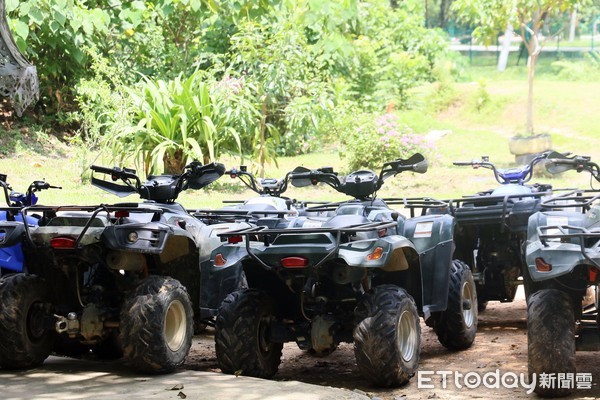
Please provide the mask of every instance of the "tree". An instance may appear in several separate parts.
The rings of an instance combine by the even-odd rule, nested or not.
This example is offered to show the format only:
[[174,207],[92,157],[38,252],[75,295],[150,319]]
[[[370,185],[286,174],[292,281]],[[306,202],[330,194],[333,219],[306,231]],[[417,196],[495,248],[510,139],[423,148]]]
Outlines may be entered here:
[[549,16],[572,11],[578,5],[586,5],[590,0],[515,0],[511,1],[501,0],[455,0],[452,7],[459,19],[477,26],[472,34],[488,43],[494,42],[498,34],[506,29],[510,25],[515,28],[515,35],[520,37],[528,53],[528,93],[526,115],[526,134],[534,135],[533,118],[533,86],[536,64],[542,45],[539,39],[539,33],[545,21]]

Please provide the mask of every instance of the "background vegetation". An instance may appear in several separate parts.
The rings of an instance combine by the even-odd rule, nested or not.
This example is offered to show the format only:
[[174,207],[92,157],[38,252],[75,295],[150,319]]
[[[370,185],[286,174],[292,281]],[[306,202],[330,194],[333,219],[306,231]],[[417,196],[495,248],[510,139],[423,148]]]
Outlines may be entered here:
[[[344,0],[328,1],[158,0],[140,1],[10,0],[6,2],[13,34],[23,53],[38,67],[42,98],[36,109],[19,121],[5,112],[0,139],[0,172],[7,173],[13,188],[24,191],[30,180],[43,178],[65,189],[41,194],[44,204],[113,202],[117,200],[91,187],[87,181],[90,163],[136,167],[141,174],[178,170],[188,159],[217,160],[229,166],[250,165],[253,171],[277,178],[299,165],[315,168],[329,164],[342,173],[363,167],[377,169],[383,161],[421,151],[431,160],[431,170],[425,175],[400,176],[385,185],[382,196],[458,196],[490,188],[495,182],[488,172],[450,166],[453,160],[468,160],[485,155],[506,168],[514,161],[508,151],[507,138],[525,129],[523,114],[527,96],[527,67],[514,53],[505,72],[495,72],[495,57],[471,59],[448,49],[448,35],[434,26],[444,26],[453,11],[448,2],[407,0],[401,2]],[[600,125],[595,117],[600,114],[600,62],[592,54],[576,60],[542,56],[536,69],[536,128],[551,133],[556,150],[587,154],[599,161]],[[236,183],[222,178],[210,189],[182,195],[181,200],[188,207],[217,207],[222,199],[249,197]],[[291,197],[340,199],[323,187],[290,191]],[[568,177],[540,177],[537,181],[551,181],[557,186],[588,185],[587,177],[572,174]],[[432,19],[432,9],[448,12]]]

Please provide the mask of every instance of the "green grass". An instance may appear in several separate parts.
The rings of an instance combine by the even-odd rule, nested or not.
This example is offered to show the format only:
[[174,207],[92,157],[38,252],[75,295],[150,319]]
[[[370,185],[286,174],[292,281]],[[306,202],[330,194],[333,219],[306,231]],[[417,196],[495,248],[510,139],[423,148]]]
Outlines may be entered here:
[[[435,84],[417,88],[412,110],[400,112],[400,120],[424,135],[433,130],[447,133],[435,142],[433,154],[428,154],[431,169],[424,175],[405,173],[389,180],[378,194],[382,197],[404,197],[427,196],[447,198],[470,194],[497,186],[491,171],[452,166],[452,161],[474,159],[486,155],[501,168],[514,166],[514,156],[508,152],[508,138],[524,130],[527,86],[525,67],[510,67],[506,75],[498,73],[494,67],[468,67],[469,80],[455,84],[451,96],[439,102],[451,105],[435,113],[429,102],[437,95]],[[51,205],[112,203],[129,200],[138,200],[136,196],[121,200],[80,180],[81,162],[77,157],[78,152],[32,125],[28,130],[3,129],[0,134],[0,173],[6,173],[14,189],[24,191],[33,179],[45,179],[52,184],[64,186],[62,190],[52,190],[40,194],[41,203]],[[534,125],[537,132],[546,132],[551,134],[555,150],[591,156],[593,160],[600,160],[600,79],[584,81],[559,80],[551,71],[551,65],[542,63],[535,84],[535,104]],[[211,189],[184,192],[179,201],[189,208],[212,208],[221,206],[224,199],[243,200],[253,195],[249,190],[244,190],[239,182],[223,176]],[[278,165],[267,166],[267,176],[280,178],[297,166],[312,168],[331,166],[338,171],[344,170],[345,165],[335,145],[327,144],[327,151],[294,157],[278,158]],[[329,187],[290,188],[286,195],[301,200],[341,200],[346,198]],[[589,175],[570,172],[559,177],[535,176],[532,182],[552,183],[554,187],[589,187]],[[478,111],[474,105],[482,78],[490,100]],[[240,165],[234,160],[222,160],[228,168]],[[110,166],[109,162],[99,159],[93,163]]]

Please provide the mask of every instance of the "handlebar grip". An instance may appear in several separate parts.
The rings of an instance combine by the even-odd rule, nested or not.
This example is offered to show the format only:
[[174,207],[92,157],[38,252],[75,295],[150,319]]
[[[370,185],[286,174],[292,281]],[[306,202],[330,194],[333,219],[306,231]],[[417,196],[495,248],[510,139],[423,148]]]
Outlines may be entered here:
[[310,172],[300,172],[292,173],[289,175],[290,179],[311,178],[315,176],[316,174],[316,173],[312,171]]
[[108,174],[112,175],[116,173],[117,174],[121,172],[122,171],[118,171],[113,168],[109,168],[101,166],[93,165],[90,168],[92,171],[102,173]]
[[471,161],[456,161],[452,163],[454,164],[452,165],[459,166],[471,166],[475,164]]

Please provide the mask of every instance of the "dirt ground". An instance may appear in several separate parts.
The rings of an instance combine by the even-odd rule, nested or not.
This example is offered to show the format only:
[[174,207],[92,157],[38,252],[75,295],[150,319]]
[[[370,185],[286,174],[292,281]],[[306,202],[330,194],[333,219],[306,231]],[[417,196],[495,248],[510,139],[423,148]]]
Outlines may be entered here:
[[[419,384],[419,374],[415,375],[406,386],[395,389],[377,389],[362,378],[355,362],[352,344],[342,343],[334,353],[326,357],[316,357],[299,350],[295,343],[289,343],[284,346],[283,357],[279,370],[273,379],[282,381],[295,380],[302,382],[348,389],[366,393],[370,397],[388,400],[413,399],[469,399],[473,398],[496,399],[502,398],[521,399],[537,396],[527,394],[527,388],[517,383],[513,388],[502,387],[502,378],[510,387],[513,374],[527,376],[527,341],[525,300],[521,297],[511,303],[490,302],[487,310],[480,314],[476,341],[469,350],[458,352],[447,351],[439,342],[434,332],[422,323],[422,342],[420,366],[421,384]],[[213,330],[209,327],[204,334],[195,337],[192,349],[185,365],[187,369],[218,372],[214,346]],[[598,384],[600,377],[599,352],[577,352],[577,372],[591,373],[593,378],[592,389],[580,389],[568,398],[600,398],[600,388]],[[454,384],[458,374],[474,373],[483,379],[488,373],[488,388],[482,384],[477,387],[470,388],[463,379],[459,378],[460,389]],[[443,388],[443,374],[435,371],[451,371],[453,375],[447,375],[447,387]],[[425,388],[426,384],[434,388]]]

